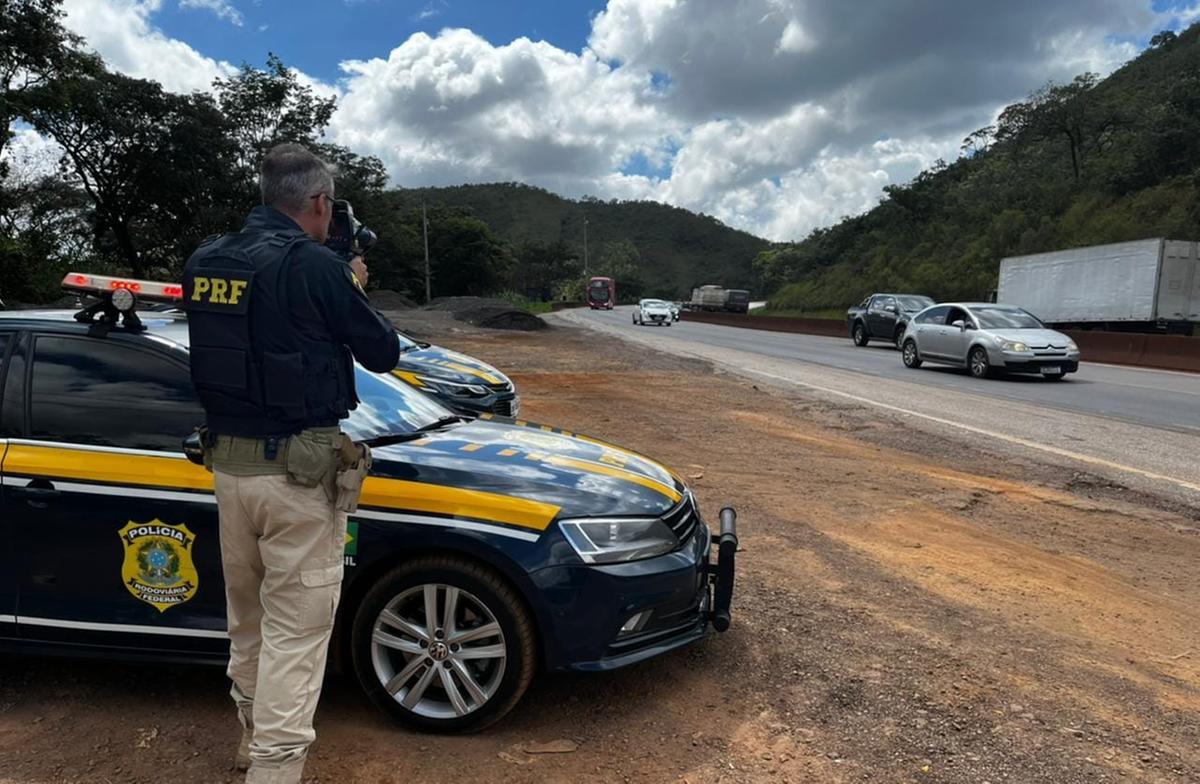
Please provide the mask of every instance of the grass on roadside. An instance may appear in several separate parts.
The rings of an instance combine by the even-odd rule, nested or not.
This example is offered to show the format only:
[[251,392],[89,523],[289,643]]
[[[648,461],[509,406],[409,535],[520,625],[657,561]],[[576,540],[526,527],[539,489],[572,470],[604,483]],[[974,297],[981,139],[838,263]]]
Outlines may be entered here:
[[507,301],[515,307],[523,309],[534,314],[542,314],[552,312],[552,303],[547,301],[533,300],[517,292],[511,291],[505,291],[495,295],[500,299]]

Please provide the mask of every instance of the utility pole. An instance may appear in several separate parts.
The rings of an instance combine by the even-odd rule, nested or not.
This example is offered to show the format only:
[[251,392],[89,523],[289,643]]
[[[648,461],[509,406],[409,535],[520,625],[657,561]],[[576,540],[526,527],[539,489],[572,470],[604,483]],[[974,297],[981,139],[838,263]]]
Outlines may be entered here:
[[583,268],[584,276],[586,277],[588,273],[588,243],[587,234],[588,220],[585,216],[584,221],[584,231],[583,235],[584,243],[584,263]]
[[426,215],[426,206],[424,200],[422,202],[422,214],[424,253],[425,299],[427,305],[431,299],[431,284],[428,239],[428,221]]

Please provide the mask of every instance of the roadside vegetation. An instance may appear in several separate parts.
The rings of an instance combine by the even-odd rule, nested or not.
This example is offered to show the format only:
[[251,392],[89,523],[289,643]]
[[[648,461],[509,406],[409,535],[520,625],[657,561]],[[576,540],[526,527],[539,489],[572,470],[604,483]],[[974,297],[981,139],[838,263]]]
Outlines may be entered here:
[[847,307],[873,291],[909,291],[943,299],[985,299],[995,287],[999,261],[1005,256],[1153,237],[1200,240],[1200,25],[1179,34],[1160,32],[1145,52],[1103,80],[1085,73],[1068,84],[1049,84],[1003,111],[995,124],[978,130],[963,140],[961,157],[951,163],[940,162],[907,184],[885,187],[886,198],[874,210],[813,232],[802,242],[780,245],[759,254],[754,264],[772,291],[771,308],[814,314]]

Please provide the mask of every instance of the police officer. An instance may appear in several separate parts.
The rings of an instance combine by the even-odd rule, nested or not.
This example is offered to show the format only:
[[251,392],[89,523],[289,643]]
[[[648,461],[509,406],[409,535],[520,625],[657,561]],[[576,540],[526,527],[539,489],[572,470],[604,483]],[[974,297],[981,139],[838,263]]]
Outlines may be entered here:
[[204,242],[186,263],[183,296],[189,319],[192,380],[206,412],[206,454],[215,476],[231,651],[228,675],[244,732],[237,763],[252,784],[299,784],[308,748],[314,738],[313,717],[322,684],[329,639],[340,594],[346,521],[347,504],[338,502],[339,480],[355,455],[370,460],[338,432],[338,424],[356,405],[353,359],[375,373],[390,371],[398,361],[399,345],[393,326],[371,307],[351,269],[366,273],[360,258],[350,266],[326,247],[335,186],[331,168],[302,146],[289,144],[272,148],[261,165],[262,205],[252,209],[241,231]]

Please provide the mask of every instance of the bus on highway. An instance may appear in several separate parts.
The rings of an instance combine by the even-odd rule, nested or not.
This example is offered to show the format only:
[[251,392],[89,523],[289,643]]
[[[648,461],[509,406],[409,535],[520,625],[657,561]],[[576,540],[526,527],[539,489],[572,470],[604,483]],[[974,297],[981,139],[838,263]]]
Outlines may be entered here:
[[615,284],[613,278],[597,276],[590,278],[587,291],[587,303],[590,309],[603,309],[612,310],[616,303]]

